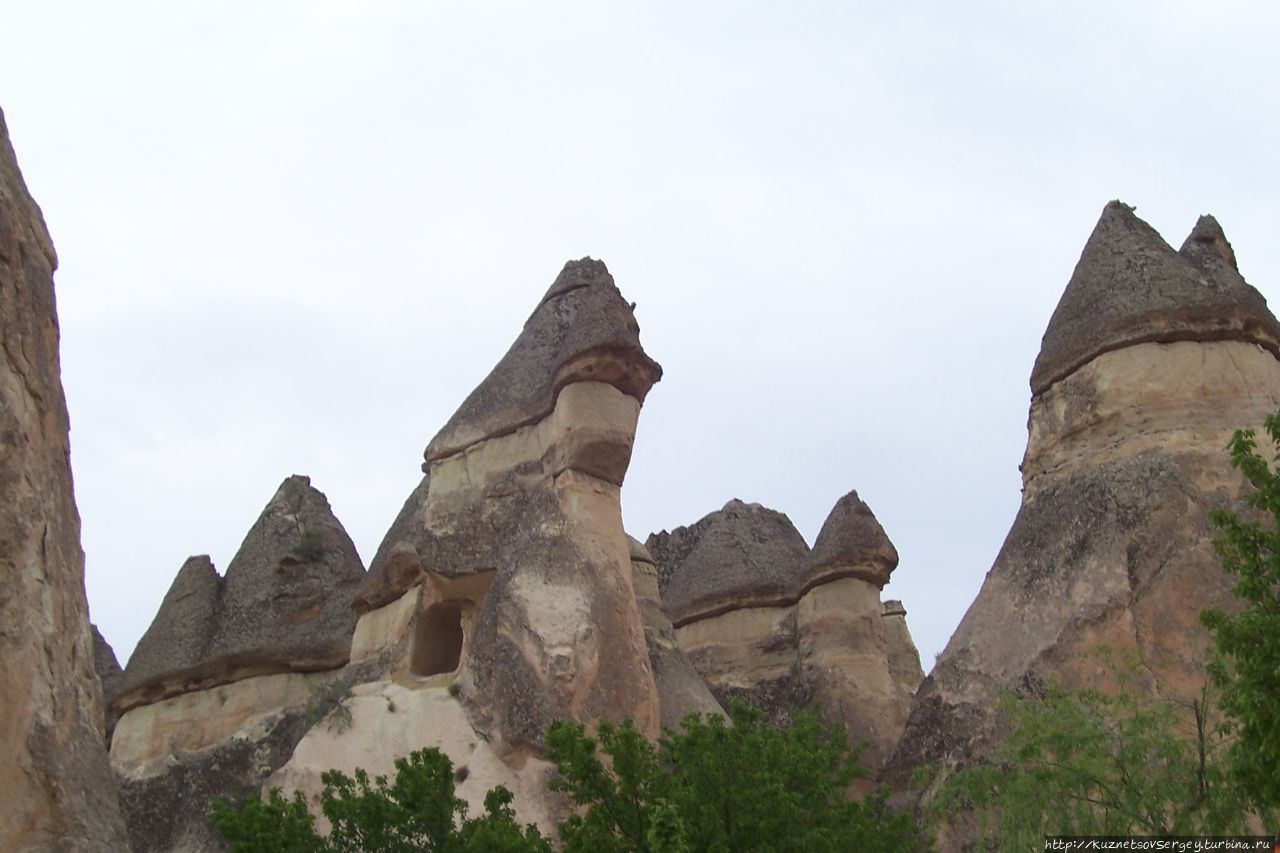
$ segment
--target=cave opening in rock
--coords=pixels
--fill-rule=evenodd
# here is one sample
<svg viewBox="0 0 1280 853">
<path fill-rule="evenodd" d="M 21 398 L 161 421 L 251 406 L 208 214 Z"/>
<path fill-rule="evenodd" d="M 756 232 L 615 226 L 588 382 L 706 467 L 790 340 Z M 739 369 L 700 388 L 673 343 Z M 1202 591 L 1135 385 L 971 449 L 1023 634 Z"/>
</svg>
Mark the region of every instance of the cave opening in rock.
<svg viewBox="0 0 1280 853">
<path fill-rule="evenodd" d="M 411 670 L 414 674 L 422 677 L 452 672 L 458 668 L 463 641 L 462 618 L 462 602 L 446 601 L 433 604 L 417 619 L 410 664 Z"/>
</svg>

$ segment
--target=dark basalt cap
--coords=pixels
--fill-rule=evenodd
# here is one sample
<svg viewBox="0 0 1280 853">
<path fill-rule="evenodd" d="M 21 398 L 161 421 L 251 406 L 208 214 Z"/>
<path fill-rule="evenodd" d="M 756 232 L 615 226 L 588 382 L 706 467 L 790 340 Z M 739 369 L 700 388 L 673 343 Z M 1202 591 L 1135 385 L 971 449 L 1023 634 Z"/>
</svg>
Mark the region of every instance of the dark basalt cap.
<svg viewBox="0 0 1280 853">
<path fill-rule="evenodd" d="M 680 564 L 671 568 L 670 580 L 662 591 L 663 604 L 677 626 L 696 620 L 743 607 L 776 605 L 793 602 L 799 594 L 802 569 L 809 557 L 809 547 L 786 515 L 757 504 L 748 504 L 735 499 L 689 528 L 701 532 Z M 678 528 L 669 535 L 679 539 L 686 529 Z M 649 547 L 652 554 L 665 553 L 667 549 Z"/>
<path fill-rule="evenodd" d="M 589 258 L 568 262 L 527 321 L 513 346 L 428 445 L 424 455 L 428 463 L 455 453 L 486 438 L 507 434 L 526 424 L 535 423 L 553 410 L 557 393 L 564 385 L 577 381 L 605 381 L 643 402 L 646 393 L 661 378 L 661 367 L 646 355 L 639 341 L 639 330 L 631 305 L 623 299 L 603 262 Z"/>
<path fill-rule="evenodd" d="M 898 553 L 869 507 L 858 496 L 856 491 L 851 491 L 837 501 L 818 535 L 804 574 L 804 585 L 809 586 L 842 577 L 858 577 L 883 587 L 898 564 Z"/>
<path fill-rule="evenodd" d="M 322 493 L 312 487 L 307 477 L 293 475 L 284 481 L 251 528 L 223 578 L 219 576 L 208 556 L 191 557 L 183 566 L 125 669 L 124 683 L 116 704 L 120 713 L 135 705 L 255 675 L 279 672 L 324 670 L 340 667 L 348 660 L 355 620 L 350 599 L 365 573 L 356 549 Z"/>
<path fill-rule="evenodd" d="M 1268 308 L 1265 299 L 1238 274 L 1232 249 L 1214 218 L 1202 216 L 1180 252 L 1175 252 L 1152 227 L 1137 217 L 1130 206 L 1114 200 L 1105 207 L 1046 330 L 1031 378 L 1032 393 L 1038 395 L 1100 354 L 1144 342 L 1239 340 L 1257 344 L 1280 356 L 1280 326 Z"/>
</svg>

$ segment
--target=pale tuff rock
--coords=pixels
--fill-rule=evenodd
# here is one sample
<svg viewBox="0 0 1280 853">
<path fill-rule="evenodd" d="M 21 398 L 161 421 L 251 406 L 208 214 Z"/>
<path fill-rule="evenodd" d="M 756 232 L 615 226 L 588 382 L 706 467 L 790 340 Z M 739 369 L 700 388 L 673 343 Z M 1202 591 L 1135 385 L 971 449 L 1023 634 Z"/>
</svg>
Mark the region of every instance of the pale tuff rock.
<svg viewBox="0 0 1280 853">
<path fill-rule="evenodd" d="M 132 845 L 136 851 L 206 850 L 223 847 L 206 822 L 209 804 L 230 791 L 253 789 L 288 759 L 295 744 L 316 720 L 318 703 L 336 704 L 335 687 L 373 676 L 373 667 L 347 668 L 355 622 L 350 601 L 365 572 L 353 544 L 326 500 L 305 476 L 286 477 L 251 528 L 222 578 L 206 555 L 190 558 L 178 573 L 157 614 L 129 662 L 111 708 L 120 714 L 111 741 L 111 760 L 122 786 L 122 802 Z"/>
<path fill-rule="evenodd" d="M 656 734 L 660 712 L 642 621 L 633 586 L 629 546 L 621 524 L 620 489 L 629 461 L 641 403 L 662 370 L 641 349 L 635 317 L 602 262 L 585 259 L 568 263 L 534 311 L 510 350 L 427 447 L 424 479 L 405 504 L 372 561 L 368 578 L 356 598 L 358 656 L 390 655 L 390 674 L 423 679 L 443 676 L 455 682 L 473 723 L 513 763 L 538 749 L 544 729 L 553 718 L 635 720 L 642 730 Z"/>
<path fill-rule="evenodd" d="M 889 765 L 890 780 L 903 785 L 914 768 L 927 764 L 956 765 L 987 753 L 998 736 L 995 712 L 999 691 L 1049 677 L 1079 687 L 1104 678 L 1107 664 L 1090 650 L 1105 644 L 1116 655 L 1136 655 L 1149 688 L 1167 697 L 1193 697 L 1204 682 L 1203 653 L 1209 639 L 1197 619 L 1202 608 L 1232 605 L 1231 584 L 1212 551 L 1208 510 L 1237 500 L 1244 482 L 1230 467 L 1225 444 L 1235 428 L 1258 425 L 1280 406 L 1280 364 L 1274 356 L 1277 325 L 1259 294 L 1239 278 L 1229 244 L 1213 220 L 1203 216 L 1181 253 L 1176 253 L 1126 207 L 1114 202 L 1106 207 L 1049 326 L 1034 377 L 1022 505 L 982 589 L 916 696 L 906 731 Z"/>
<path fill-rule="evenodd" d="M 515 794 L 513 805 L 520 823 L 536 823 L 545 835 L 554 836 L 555 818 L 564 807 L 546 788 L 552 765 L 536 757 L 529 757 L 518 769 L 508 765 L 493 745 L 477 735 L 462 704 L 442 686 L 401 685 L 390 681 L 376 681 L 357 685 L 343 702 L 347 715 L 343 724 L 326 722 L 312 727 L 297 745 L 291 758 L 265 782 L 264 788 L 279 787 L 290 797 L 294 791 L 302 792 L 317 813 L 323 784 L 319 776 L 328 769 L 338 769 L 351 775 L 356 769 L 393 778 L 395 760 L 426 746 L 438 748 L 450 759 L 462 780 L 457 786 L 457 796 L 467 802 L 470 815 L 483 814 L 485 794 L 496 785 L 504 785 Z"/>
<path fill-rule="evenodd" d="M 662 597 L 676 627 L 678 642 L 721 702 L 742 698 L 778 722 L 816 701 L 827 721 L 843 723 L 854 738 L 870 742 L 864 761 L 875 768 L 901 733 L 913 689 L 922 677 L 917 660 L 914 676 L 907 661 L 915 652 L 903 619 L 888 632 L 879 593 L 897 563 L 897 553 L 868 507 L 852 492 L 838 500 L 823 527 L 812 553 L 785 514 L 736 500 L 691 526 L 649 536 L 648 548 L 671 563 L 658 571 L 668 578 Z"/>
<path fill-rule="evenodd" d="M 0 112 L 0 478 L 5 496 L 0 508 L 0 622 L 4 627 L 0 663 L 0 741 L 5 759 L 0 766 L 0 849 L 7 851 L 93 851 L 126 849 L 115 784 L 107 762 L 101 689 L 95 674 L 95 650 L 84 589 L 84 559 L 69 465 L 68 416 L 60 378 L 59 335 L 53 280 L 57 259 L 41 213 L 25 186 Z"/>
<path fill-rule="evenodd" d="M 885 600 L 882 609 L 883 625 L 888 653 L 889 672 L 899 691 L 909 699 L 913 697 L 924 677 L 918 653 L 908 629 L 906 621 L 906 611 L 900 600 Z"/>
<path fill-rule="evenodd" d="M 181 568 L 152 623 L 127 664 L 123 686 L 112 707 L 123 714 L 137 706 L 263 674 L 337 669 L 347 662 L 355 620 L 350 607 L 351 597 L 365 574 L 356 549 L 324 497 L 304 476 L 287 477 L 263 510 L 228 567 L 225 577 L 220 577 L 207 556 L 191 557 Z"/>
<path fill-rule="evenodd" d="M 378 673 L 356 685 L 343 703 L 350 713 L 350 729 L 314 725 L 271 781 L 316 800 L 322 772 L 331 767 L 389 773 L 395 758 L 416 749 L 438 747 L 468 773 L 458 792 L 478 812 L 487 789 L 500 782 L 515 792 L 518 815 L 550 831 L 567 805 L 544 790 L 548 766 L 541 758 L 541 737 L 552 718 L 631 720 L 652 737 L 669 712 L 718 709 L 702 682 L 689 684 L 669 630 L 642 601 L 656 596 L 632 561 L 632 547 L 622 528 L 620 497 L 642 401 L 661 371 L 640 346 L 634 315 L 601 262 L 585 259 L 569 263 L 533 312 L 513 347 L 428 446 L 423 478 L 385 535 L 353 604 L 358 619 L 351 644 L 351 663 Z"/>
<path fill-rule="evenodd" d="M 628 535 L 633 585 L 639 606 L 659 701 L 660 723 L 664 728 L 676 728 L 684 717 L 690 714 L 712 714 L 723 715 L 724 711 L 678 644 L 674 627 L 662 606 L 658 585 L 657 567 L 643 544 Z"/>
</svg>

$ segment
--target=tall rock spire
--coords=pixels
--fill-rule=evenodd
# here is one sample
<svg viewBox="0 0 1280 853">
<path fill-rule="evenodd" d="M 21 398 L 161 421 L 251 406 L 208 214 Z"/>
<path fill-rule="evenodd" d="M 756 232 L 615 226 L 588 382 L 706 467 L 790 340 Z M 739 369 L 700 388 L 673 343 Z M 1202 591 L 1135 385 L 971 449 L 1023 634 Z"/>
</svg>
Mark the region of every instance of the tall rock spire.
<svg viewBox="0 0 1280 853">
<path fill-rule="evenodd" d="M 421 675 L 452 673 L 475 726 L 510 755 L 535 751 L 551 718 L 635 720 L 642 730 L 657 734 L 659 709 L 640 611 L 632 584 L 630 549 L 621 521 L 620 491 L 629 463 L 641 404 L 662 370 L 642 349 L 634 315 L 602 261 L 587 258 L 568 262 L 533 311 L 510 349 L 425 448 L 424 480 L 410 496 L 378 550 L 354 605 L 364 625 L 378 622 L 380 613 L 414 589 L 420 589 Z"/>
<path fill-rule="evenodd" d="M 1204 684 L 1207 637 L 1197 618 L 1202 608 L 1231 605 L 1231 583 L 1215 557 L 1207 510 L 1238 501 L 1246 484 L 1229 462 L 1225 446 L 1235 429 L 1258 425 L 1280 406 L 1280 365 L 1276 353 L 1278 325 L 1261 296 L 1238 276 L 1229 244 L 1212 218 L 1203 216 L 1179 254 L 1126 206 L 1112 201 L 1103 212 L 1051 321 L 1034 369 L 1022 505 L 976 599 L 914 699 L 907 727 L 889 764 L 889 781 L 904 785 L 913 769 L 933 763 L 947 768 L 985 756 L 999 740 L 998 693 L 1054 679 L 1070 687 L 1107 686 L 1114 677 L 1098 647 L 1137 660 L 1140 678 L 1132 689 L 1171 698 L 1192 699 Z"/>
</svg>

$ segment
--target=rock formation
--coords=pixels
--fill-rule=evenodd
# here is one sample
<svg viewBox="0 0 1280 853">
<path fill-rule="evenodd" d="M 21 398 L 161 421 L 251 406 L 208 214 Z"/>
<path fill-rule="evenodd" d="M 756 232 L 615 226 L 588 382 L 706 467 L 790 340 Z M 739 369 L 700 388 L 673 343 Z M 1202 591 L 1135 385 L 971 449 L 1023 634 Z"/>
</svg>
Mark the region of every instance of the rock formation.
<svg viewBox="0 0 1280 853">
<path fill-rule="evenodd" d="M 553 718 L 634 720 L 642 731 L 656 736 L 662 712 L 634 580 L 631 550 L 622 526 L 620 497 L 642 401 L 662 372 L 640 345 L 635 317 L 602 262 L 585 259 L 568 263 L 534 310 L 510 350 L 425 449 L 424 479 L 409 497 L 378 550 L 354 606 L 360 615 L 352 645 L 353 662 L 378 661 L 383 677 L 355 687 L 348 702 L 355 725 L 345 736 L 319 727 L 309 732 L 274 782 L 315 796 L 322 769 L 365 765 L 370 772 L 388 772 L 396 755 L 419 747 L 438 746 L 469 774 L 459 794 L 477 807 L 486 787 L 501 782 L 519 793 L 515 804 L 522 818 L 551 829 L 553 807 L 540 792 L 548 766 L 539 759 L 543 732 Z M 667 707 L 692 708 L 705 700 L 675 674 Z"/>
<path fill-rule="evenodd" d="M 96 625 L 91 623 L 91 628 L 94 651 L 94 668 L 102 688 L 104 706 L 106 710 L 105 728 L 106 742 L 108 746 L 118 717 L 112 709 L 113 701 L 118 695 L 123 685 L 123 670 L 120 666 L 113 649 L 105 639 Z"/>
<path fill-rule="evenodd" d="M 285 762 L 303 733 L 338 701 L 331 682 L 342 678 L 349 687 L 356 677 L 340 670 L 347 663 L 355 621 L 350 601 L 365 572 L 354 546 L 323 495 L 303 476 L 286 478 L 247 534 L 222 578 L 207 556 L 192 557 L 182 566 L 149 629 L 139 643 L 114 694 L 111 709 L 120 715 L 111 740 L 111 761 L 122 782 L 122 798 L 134 850 L 209 849 L 218 845 L 204 818 L 210 801 L 232 789 L 260 786 L 270 772 Z"/>
<path fill-rule="evenodd" d="M 84 587 L 84 560 L 69 464 L 68 416 L 60 377 L 59 336 L 53 280 L 56 256 L 41 213 L 25 186 L 0 112 L 0 479 L 5 497 L 0 506 L 0 621 L 4 631 L 0 658 L 0 741 L 5 759 L 0 766 L 0 849 L 11 851 L 93 851 L 125 849 L 124 830 L 103 741 L 103 711 Z"/>
<path fill-rule="evenodd" d="M 723 709 L 710 691 L 706 683 L 679 646 L 674 627 L 662 604 L 659 587 L 657 566 L 645 546 L 629 536 L 633 584 L 639 606 L 659 701 L 660 723 L 663 728 L 678 728 L 680 721 L 690 714 L 724 714 Z"/>
<path fill-rule="evenodd" d="M 1071 686 L 1106 682 L 1107 661 L 1088 652 L 1103 644 L 1118 654 L 1137 655 L 1149 689 L 1168 696 L 1190 698 L 1204 682 L 1202 651 L 1208 642 L 1197 616 L 1203 607 L 1231 605 L 1230 583 L 1212 552 L 1206 510 L 1238 500 L 1244 481 L 1229 465 L 1226 444 L 1235 428 L 1258 425 L 1280 406 L 1279 326 L 1260 295 L 1239 276 L 1230 246 L 1213 218 L 1203 216 L 1180 251 L 1175 251 L 1126 206 L 1114 201 L 1105 208 L 1049 325 L 1034 369 L 1021 508 L 978 596 L 915 698 L 907 729 L 890 763 L 889 778 L 900 785 L 920 765 L 964 763 L 988 751 L 997 735 L 997 692 L 1051 677 Z"/>
<path fill-rule="evenodd" d="M 838 500 L 811 550 L 784 514 L 736 499 L 693 525 L 649 536 L 647 545 L 657 561 L 663 602 L 676 629 L 678 642 L 719 700 L 743 699 L 779 723 L 816 701 L 829 721 L 843 723 L 855 739 L 866 739 L 870 745 L 863 761 L 875 769 L 901 733 L 912 694 L 922 677 L 900 608 L 885 616 L 879 594 L 898 561 L 897 553 L 868 507 L 852 492 Z"/>
</svg>

